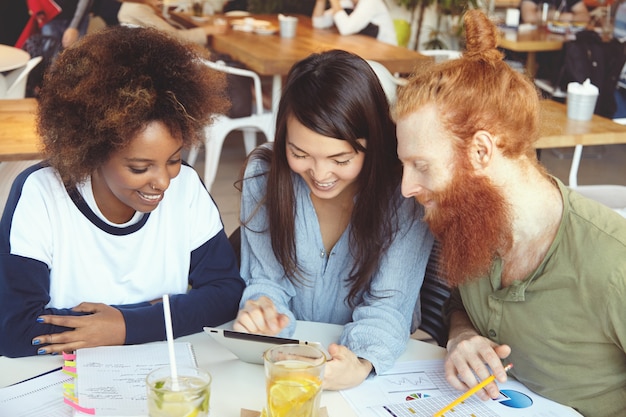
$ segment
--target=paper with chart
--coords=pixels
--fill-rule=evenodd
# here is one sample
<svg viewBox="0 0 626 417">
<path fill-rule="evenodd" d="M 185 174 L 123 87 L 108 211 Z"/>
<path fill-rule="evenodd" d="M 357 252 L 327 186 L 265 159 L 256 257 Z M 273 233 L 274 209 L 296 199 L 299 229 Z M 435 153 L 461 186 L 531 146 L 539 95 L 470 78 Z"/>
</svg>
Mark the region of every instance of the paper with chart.
<svg viewBox="0 0 626 417">
<path fill-rule="evenodd" d="M 390 371 L 367 379 L 360 386 L 340 392 L 360 417 L 430 417 L 462 394 L 450 386 L 445 379 L 443 360 L 398 362 Z M 510 379 L 504 384 L 499 384 L 500 398 L 483 402 L 478 397 L 474 396 L 444 415 L 447 417 L 468 417 L 472 416 L 491 417 L 516 417 L 581 417 L 581 415 L 572 409 L 549 400 L 531 391 L 522 384 Z"/>
</svg>

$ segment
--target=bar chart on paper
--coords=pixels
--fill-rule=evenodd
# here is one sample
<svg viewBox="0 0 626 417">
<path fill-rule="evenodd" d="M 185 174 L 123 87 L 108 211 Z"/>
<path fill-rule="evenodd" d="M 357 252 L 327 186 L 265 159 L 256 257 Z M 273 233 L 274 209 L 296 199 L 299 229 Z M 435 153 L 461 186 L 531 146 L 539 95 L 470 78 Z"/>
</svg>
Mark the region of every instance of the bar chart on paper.
<svg viewBox="0 0 626 417">
<path fill-rule="evenodd" d="M 421 400 L 396 404 L 386 405 L 373 408 L 377 416 L 386 417 L 432 417 L 434 413 L 442 409 L 449 404 L 457 397 L 446 395 L 445 396 L 431 397 Z M 445 417 L 498 417 L 501 415 L 487 408 L 479 399 L 472 397 L 454 408 L 450 411 L 445 413 Z"/>
<path fill-rule="evenodd" d="M 431 417 L 436 412 L 442 409 L 460 396 L 461 392 L 454 390 L 446 381 L 442 360 L 400 362 L 386 373 L 370 378 L 357 387 L 340 392 L 360 417 Z M 472 396 L 446 413 L 444 417 L 545 417 L 558 415 L 560 417 L 580 417 L 579 413 L 568 407 L 561 405 L 536 394 L 517 381 L 510 379 L 505 384 L 499 384 L 500 392 L 499 398 L 482 402 L 477 396 Z"/>
</svg>

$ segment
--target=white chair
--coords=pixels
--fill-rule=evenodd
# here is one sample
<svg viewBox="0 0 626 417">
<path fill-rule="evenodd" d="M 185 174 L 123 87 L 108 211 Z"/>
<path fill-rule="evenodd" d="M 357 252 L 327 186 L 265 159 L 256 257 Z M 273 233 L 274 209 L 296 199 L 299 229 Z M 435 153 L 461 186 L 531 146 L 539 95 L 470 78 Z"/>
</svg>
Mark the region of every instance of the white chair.
<svg viewBox="0 0 626 417">
<path fill-rule="evenodd" d="M 582 157 L 583 145 L 576 145 L 575 147 L 569 174 L 569 187 L 581 194 L 589 198 L 597 201 L 611 208 L 626 218 L 626 186 L 620 185 L 578 185 L 577 178 L 580 162 Z"/>
<path fill-rule="evenodd" d="M 390 104 L 394 104 L 396 100 L 397 92 L 398 87 L 406 84 L 407 80 L 403 78 L 394 75 L 383 65 L 377 61 L 367 60 L 368 63 L 372 68 L 376 74 L 387 97 Z"/>
<path fill-rule="evenodd" d="M 434 57 L 435 63 L 443 62 L 448 60 L 460 58 L 463 52 L 457 50 L 435 49 L 430 49 L 428 50 L 419 50 L 418 52 L 423 55 Z"/>
<path fill-rule="evenodd" d="M 37 160 L 27 160 L 25 161 L 6 161 L 0 163 L 0 215 L 2 214 L 13 182 L 19 173 L 20 173 L 25 169 L 41 161 Z"/>
<path fill-rule="evenodd" d="M 2 98 L 6 95 L 7 87 L 6 79 L 5 79 L 4 75 L 0 74 L 0 98 Z"/>
<path fill-rule="evenodd" d="M 254 112 L 249 116 L 233 118 L 224 115 L 216 116 L 214 123 L 205 128 L 205 137 L 204 141 L 205 153 L 204 182 L 209 192 L 215 179 L 216 174 L 223 143 L 229 133 L 234 130 L 242 130 L 246 154 L 250 153 L 256 146 L 257 132 L 262 132 L 268 141 L 274 141 L 274 113 L 264 110 L 262 102 L 262 94 L 260 77 L 253 71 L 228 66 L 222 61 L 205 61 L 206 65 L 213 69 L 229 74 L 252 78 L 254 87 L 255 103 L 251 103 Z M 188 163 L 193 166 L 197 159 L 199 148 L 192 148 L 187 159 Z"/>
<path fill-rule="evenodd" d="M 0 98 L 5 99 L 19 99 L 25 97 L 28 75 L 35 66 L 41 62 L 42 58 L 43 57 L 39 56 L 30 59 L 25 66 L 14 70 L 3 76 L 6 86 L 6 91 Z"/>
</svg>

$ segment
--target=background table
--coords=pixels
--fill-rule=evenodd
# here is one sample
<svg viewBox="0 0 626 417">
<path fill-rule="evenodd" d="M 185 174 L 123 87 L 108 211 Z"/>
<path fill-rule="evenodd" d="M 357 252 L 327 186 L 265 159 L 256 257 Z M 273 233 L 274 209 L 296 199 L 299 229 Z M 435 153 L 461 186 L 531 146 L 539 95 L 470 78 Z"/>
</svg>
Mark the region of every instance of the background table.
<svg viewBox="0 0 626 417">
<path fill-rule="evenodd" d="M 534 78 L 537 69 L 536 52 L 558 51 L 562 49 L 565 41 L 565 36 L 548 32 L 543 29 L 536 29 L 525 31 L 520 31 L 508 29 L 500 30 L 500 35 L 498 41 L 498 46 L 505 49 L 516 52 L 526 52 L 527 56 L 525 65 L 527 74 Z"/>
<path fill-rule="evenodd" d="M 616 123 L 609 119 L 593 114 L 591 121 L 579 121 L 568 119 L 565 105 L 551 100 L 543 100 L 541 104 L 541 116 L 540 139 L 535 146 L 539 148 L 572 147 L 579 144 L 586 145 L 606 145 L 622 143 L 626 143 L 626 126 Z M 19 100 L 0 100 L 0 161 L 23 160 L 36 159 L 41 157 L 41 144 L 35 128 L 36 118 L 35 112 L 37 104 L 35 99 L 23 99 Z"/>
<path fill-rule="evenodd" d="M 0 100 L 0 161 L 11 161 L 39 159 L 41 155 L 41 141 L 36 131 L 36 119 L 37 101 L 33 98 L 25 99 Z"/>
<path fill-rule="evenodd" d="M 626 143 L 626 126 L 616 123 L 611 120 L 594 114 L 590 121 L 580 121 L 567 118 L 566 105 L 552 100 L 543 100 L 541 104 L 541 116 L 540 139 L 534 146 L 538 148 L 573 147 L 577 145 L 606 145 Z"/>
<path fill-rule="evenodd" d="M 212 375 L 210 415 L 220 417 L 240 417 L 240 409 L 261 410 L 265 401 L 265 385 L 263 365 L 243 363 L 204 332 L 176 339 L 179 341 L 187 341 L 192 343 L 200 367 L 209 371 Z M 0 375 L 0 388 L 61 366 L 64 360 L 59 356 L 48 356 L 13 359 L 0 356 L 0 367 L 3 371 Z M 325 344 L 336 340 L 342 329 L 339 325 L 298 321 L 295 337 L 311 339 L 310 335 L 321 335 L 327 339 L 319 341 Z M 440 359 L 444 357 L 446 352 L 443 348 L 416 340 L 410 339 L 406 350 L 399 360 Z M 325 391 L 322 397 L 322 406 L 327 407 L 330 416 L 356 417 L 355 413 L 338 391 Z M 59 391 L 59 401 L 63 400 Z"/>
<path fill-rule="evenodd" d="M 366 35 L 340 35 L 336 29 L 314 29 L 310 17 L 299 15 L 296 36 L 292 38 L 281 38 L 278 33 L 270 35 L 264 35 L 236 30 L 230 30 L 224 34 L 210 36 L 209 47 L 214 51 L 230 55 L 233 59 L 241 62 L 260 76 L 273 76 L 272 99 L 275 111 L 282 86 L 282 77 L 286 75 L 294 64 L 312 54 L 334 49 L 344 50 L 360 56 L 365 59 L 377 61 L 386 67 L 390 72 L 411 73 L 416 66 L 432 62 L 433 58 L 405 48 L 384 43 Z M 170 18 L 185 27 L 196 27 L 199 23 L 193 19 L 190 14 L 182 12 L 170 12 Z M 268 21 L 274 26 L 278 27 L 278 15 L 253 15 L 255 19 Z M 230 21 L 241 18 L 224 18 Z"/>
<path fill-rule="evenodd" d="M 0 72 L 9 71 L 24 66 L 30 60 L 30 55 L 24 50 L 7 45 L 0 44 Z"/>
<path fill-rule="evenodd" d="M 281 38 L 278 33 L 270 35 L 264 35 L 236 30 L 229 30 L 226 34 L 211 35 L 209 42 L 209 47 L 217 52 L 228 54 L 234 59 L 246 64 L 250 69 L 261 75 L 286 75 L 294 64 L 312 53 L 326 51 L 332 49 L 339 49 L 355 53 L 363 58 L 378 61 L 392 72 L 408 73 L 421 63 L 432 62 L 432 58 L 409 49 L 384 43 L 368 36 L 360 35 L 340 35 L 336 29 L 314 29 L 309 16 L 298 16 L 297 32 L 295 38 Z M 171 18 L 185 27 L 194 27 L 199 24 L 188 13 L 180 12 L 170 12 Z M 273 26 L 278 27 L 278 15 L 254 15 L 255 19 L 269 21 Z M 219 16 L 230 21 L 242 18 L 228 18 Z"/>
</svg>

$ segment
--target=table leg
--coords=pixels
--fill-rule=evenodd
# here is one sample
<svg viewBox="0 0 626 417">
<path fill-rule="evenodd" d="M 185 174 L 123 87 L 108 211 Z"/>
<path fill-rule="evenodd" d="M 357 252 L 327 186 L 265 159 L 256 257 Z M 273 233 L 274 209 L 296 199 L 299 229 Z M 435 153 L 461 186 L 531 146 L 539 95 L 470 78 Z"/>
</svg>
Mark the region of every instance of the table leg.
<svg viewBox="0 0 626 417">
<path fill-rule="evenodd" d="M 526 64 L 526 68 L 527 74 L 532 78 L 530 79 L 534 79 L 537 70 L 536 53 L 537 52 L 528 52 L 527 55 Z"/>
</svg>

